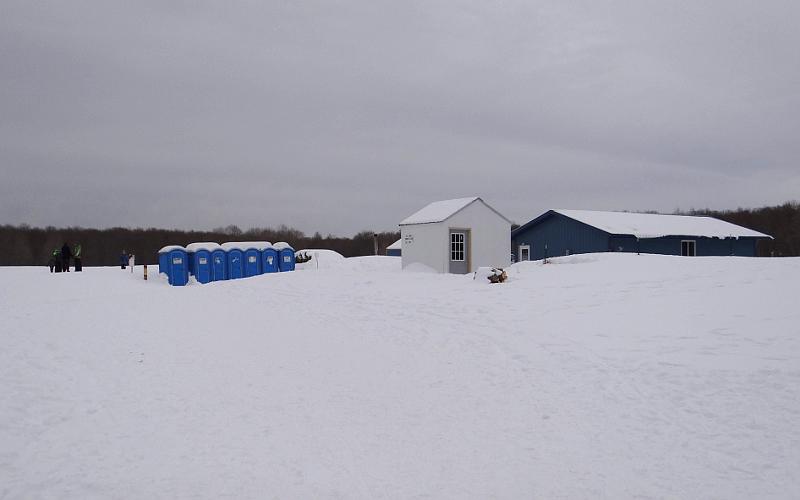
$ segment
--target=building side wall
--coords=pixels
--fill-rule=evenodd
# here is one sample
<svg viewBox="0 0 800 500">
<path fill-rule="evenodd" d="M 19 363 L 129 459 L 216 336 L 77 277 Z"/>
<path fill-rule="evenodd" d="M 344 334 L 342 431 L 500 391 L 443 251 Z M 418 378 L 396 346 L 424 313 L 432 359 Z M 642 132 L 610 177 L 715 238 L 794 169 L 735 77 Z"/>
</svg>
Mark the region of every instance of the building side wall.
<svg viewBox="0 0 800 500">
<path fill-rule="evenodd" d="M 401 237 L 403 241 L 401 260 L 403 270 L 412 264 L 421 264 L 429 267 L 440 273 L 448 272 L 448 256 L 447 227 L 442 223 L 435 223 L 431 224 L 401 225 Z M 409 241 L 410 236 L 413 240 Z"/>
<path fill-rule="evenodd" d="M 557 213 L 555 213 L 536 224 L 515 233 L 512 239 L 512 249 L 518 260 L 518 249 L 520 245 L 530 245 L 530 260 L 540 260 L 546 257 L 555 257 L 570 254 L 605 252 L 609 251 L 609 235 L 598 229 L 579 222 Z"/>
<path fill-rule="evenodd" d="M 452 216 L 444 222 L 447 240 L 450 229 L 470 229 L 471 237 L 469 267 L 468 272 L 473 272 L 479 267 L 499 267 L 504 268 L 510 266 L 510 244 L 511 224 L 481 201 L 476 201 Z M 446 241 L 445 258 L 449 265 L 449 241 Z"/>
<path fill-rule="evenodd" d="M 694 240 L 696 256 L 756 256 L 755 240 L 750 238 L 724 239 L 693 236 L 671 236 L 669 237 L 641 239 L 638 244 L 638 251 L 642 253 L 669 255 L 681 255 L 681 242 L 685 240 Z M 637 252 L 636 238 L 628 238 L 622 251 L 631 252 Z M 611 239 L 619 242 L 619 239 L 613 238 Z"/>
</svg>

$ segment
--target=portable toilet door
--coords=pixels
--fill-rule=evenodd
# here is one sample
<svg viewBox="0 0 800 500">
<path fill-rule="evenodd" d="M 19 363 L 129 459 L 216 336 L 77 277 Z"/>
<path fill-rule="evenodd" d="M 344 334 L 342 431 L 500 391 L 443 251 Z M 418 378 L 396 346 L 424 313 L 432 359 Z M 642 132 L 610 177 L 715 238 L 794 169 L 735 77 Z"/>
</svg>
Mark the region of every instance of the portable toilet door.
<svg viewBox="0 0 800 500">
<path fill-rule="evenodd" d="M 228 275 L 228 279 L 238 279 L 244 277 L 244 254 L 242 250 L 238 249 L 231 249 L 227 251 Z"/>
<path fill-rule="evenodd" d="M 211 264 L 211 253 L 207 250 L 199 250 L 194 253 L 192 263 L 193 273 L 192 273 L 197 281 L 204 284 L 208 283 L 212 281 L 211 272 L 212 265 Z"/>
<path fill-rule="evenodd" d="M 169 283 L 174 286 L 185 286 L 188 282 L 188 272 L 187 251 L 180 249 L 174 249 L 168 253 L 168 273 Z"/>
<path fill-rule="evenodd" d="M 250 248 L 244 251 L 244 276 L 247 277 L 255 276 L 261 274 L 260 257 L 260 251 L 255 248 Z"/>
<path fill-rule="evenodd" d="M 221 281 L 227 279 L 227 264 L 226 251 L 219 249 L 211 252 L 211 277 L 212 281 Z"/>
<path fill-rule="evenodd" d="M 262 273 L 273 273 L 279 271 L 279 255 L 277 250 L 271 246 L 266 248 L 262 252 L 261 261 L 262 269 Z"/>
<path fill-rule="evenodd" d="M 280 252 L 279 259 L 280 272 L 295 271 L 295 255 L 294 250 L 290 247 L 282 249 Z"/>
<path fill-rule="evenodd" d="M 221 248 L 219 244 L 212 242 L 200 242 L 187 245 L 186 249 L 189 256 L 189 264 L 190 272 L 198 282 L 205 284 L 212 281 L 212 261 L 211 256 L 212 252 Z"/>
</svg>

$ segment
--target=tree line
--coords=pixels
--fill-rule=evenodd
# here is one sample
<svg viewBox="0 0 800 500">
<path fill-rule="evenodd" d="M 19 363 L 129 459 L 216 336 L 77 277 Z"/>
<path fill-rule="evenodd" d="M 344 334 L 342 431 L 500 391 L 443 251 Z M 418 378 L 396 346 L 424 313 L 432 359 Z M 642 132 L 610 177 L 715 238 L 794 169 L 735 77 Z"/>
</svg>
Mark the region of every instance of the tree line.
<svg viewBox="0 0 800 500">
<path fill-rule="evenodd" d="M 309 236 L 299 230 L 282 225 L 276 228 L 253 228 L 245 231 L 234 225 L 216 228 L 209 231 L 190 231 L 149 228 L 130 228 L 91 229 L 78 227 L 62 228 L 48 227 L 40 228 L 24 225 L 0 225 L 0 265 L 45 265 L 53 251 L 67 242 L 71 248 L 76 242 L 82 244 L 84 266 L 100 266 L 117 265 L 121 252 L 136 254 L 136 263 L 157 264 L 157 252 L 162 247 L 171 244 L 186 245 L 193 242 L 206 241 L 224 242 L 229 241 L 286 241 L 296 249 L 317 248 L 334 250 L 348 257 L 374 254 L 373 231 L 363 231 L 352 237 L 322 236 L 319 232 Z M 682 215 L 707 215 L 771 235 L 774 239 L 759 242 L 758 256 L 800 256 L 800 202 L 788 202 L 781 205 L 758 208 L 718 211 L 706 209 L 696 209 L 675 212 Z M 379 232 L 378 237 L 378 254 L 385 254 L 385 248 L 399 238 L 399 232 Z"/>
<path fill-rule="evenodd" d="M 774 240 L 761 240 L 758 244 L 758 256 L 800 256 L 800 203 L 793 201 L 781 205 L 764 207 L 753 209 L 738 208 L 734 210 L 717 211 L 706 209 L 694 209 L 687 211 L 676 211 L 677 215 L 702 215 L 714 217 L 773 236 Z"/>
<path fill-rule="evenodd" d="M 216 242 L 235 241 L 286 241 L 296 249 L 328 249 L 336 251 L 347 257 L 370 255 L 374 253 L 374 232 L 364 230 L 352 237 L 322 236 L 319 232 L 309 236 L 298 230 L 284 225 L 277 228 L 253 228 L 245 231 L 234 225 L 212 229 L 211 231 L 191 231 L 150 228 L 126 228 L 94 229 L 78 227 L 56 228 L 51 226 L 40 228 L 23 225 L 0 225 L 0 266 L 26 266 L 45 265 L 53 251 L 61 248 L 65 242 L 72 248 L 75 243 L 82 244 L 83 266 L 109 266 L 118 265 L 121 252 L 136 254 L 136 264 L 157 264 L 157 251 L 164 246 L 173 244 L 185 246 L 191 242 L 212 241 Z M 379 232 L 377 237 L 379 254 L 385 254 L 385 248 L 400 238 L 399 232 Z"/>
</svg>

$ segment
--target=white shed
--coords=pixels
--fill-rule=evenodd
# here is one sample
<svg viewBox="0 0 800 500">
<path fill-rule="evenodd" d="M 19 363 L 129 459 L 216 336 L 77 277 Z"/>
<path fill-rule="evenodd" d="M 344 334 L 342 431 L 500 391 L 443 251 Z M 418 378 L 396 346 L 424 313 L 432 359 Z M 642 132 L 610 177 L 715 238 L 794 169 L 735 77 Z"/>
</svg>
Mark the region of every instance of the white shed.
<svg viewBox="0 0 800 500">
<path fill-rule="evenodd" d="M 510 264 L 511 242 L 510 244 L 511 226 L 510 221 L 478 197 L 471 197 L 433 202 L 407 218 L 400 223 L 402 246 L 402 265 L 404 269 L 414 265 L 422 265 L 442 273 L 467 274 L 482 266 L 505 267 Z"/>
</svg>

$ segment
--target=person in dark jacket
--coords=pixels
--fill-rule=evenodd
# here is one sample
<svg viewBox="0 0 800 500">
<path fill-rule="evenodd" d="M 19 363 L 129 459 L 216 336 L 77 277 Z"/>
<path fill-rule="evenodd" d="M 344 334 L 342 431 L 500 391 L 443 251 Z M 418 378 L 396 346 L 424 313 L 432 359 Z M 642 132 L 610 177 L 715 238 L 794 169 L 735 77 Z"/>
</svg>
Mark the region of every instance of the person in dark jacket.
<svg viewBox="0 0 800 500">
<path fill-rule="evenodd" d="M 61 249 L 62 269 L 63 272 L 69 272 L 70 263 L 70 259 L 72 255 L 71 249 L 66 242 L 65 242 Z"/>
<path fill-rule="evenodd" d="M 82 272 L 82 248 L 79 243 L 75 243 L 72 253 L 74 262 L 75 270 L 77 272 Z"/>
<path fill-rule="evenodd" d="M 54 272 L 55 264 L 56 260 L 54 255 L 51 254 L 49 259 L 48 261 L 48 265 L 50 270 L 50 274 Z"/>
<path fill-rule="evenodd" d="M 128 256 L 125 250 L 123 249 L 121 254 L 120 255 L 119 260 L 121 268 L 122 269 L 126 269 L 126 268 L 128 261 Z"/>
</svg>

